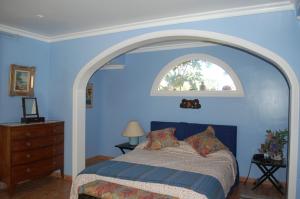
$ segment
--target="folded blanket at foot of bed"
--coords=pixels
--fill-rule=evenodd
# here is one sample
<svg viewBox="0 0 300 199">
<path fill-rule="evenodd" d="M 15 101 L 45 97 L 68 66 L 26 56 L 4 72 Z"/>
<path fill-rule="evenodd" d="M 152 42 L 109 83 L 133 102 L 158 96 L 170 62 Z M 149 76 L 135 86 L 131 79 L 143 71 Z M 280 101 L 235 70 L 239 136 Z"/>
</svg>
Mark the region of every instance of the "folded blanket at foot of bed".
<svg viewBox="0 0 300 199">
<path fill-rule="evenodd" d="M 138 189 L 113 183 L 98 180 L 91 182 L 81 186 L 78 188 L 79 198 L 91 198 L 108 199 L 112 199 L 116 198 L 121 199 L 179 199 L 175 197 L 145 191 Z"/>
<path fill-rule="evenodd" d="M 225 199 L 224 191 L 219 181 L 214 177 L 198 173 L 167 168 L 133 163 L 118 161 L 105 161 L 84 169 L 80 174 L 93 174 L 127 180 L 143 182 L 152 183 L 156 183 L 184 188 L 191 190 L 204 195 L 209 199 Z"/>
</svg>

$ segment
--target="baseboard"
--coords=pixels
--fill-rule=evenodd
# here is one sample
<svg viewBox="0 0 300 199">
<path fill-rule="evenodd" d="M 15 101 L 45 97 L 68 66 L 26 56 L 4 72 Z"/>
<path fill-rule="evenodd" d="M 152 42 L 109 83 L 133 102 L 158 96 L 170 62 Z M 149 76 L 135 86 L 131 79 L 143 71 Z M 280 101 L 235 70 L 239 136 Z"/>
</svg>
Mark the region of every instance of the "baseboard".
<svg viewBox="0 0 300 199">
<path fill-rule="evenodd" d="M 72 182 L 72 176 L 66 175 L 64 175 L 64 180 L 67 181 Z"/>
<path fill-rule="evenodd" d="M 62 179 L 61 174 L 61 172 L 60 171 L 56 171 L 54 172 L 50 175 L 56 178 Z M 65 174 L 63 180 L 70 182 L 72 182 L 72 176 L 66 175 Z"/>
<path fill-rule="evenodd" d="M 89 166 L 96 163 L 103 161 L 112 159 L 114 157 L 99 155 L 95 156 L 94 156 L 86 159 L 86 166 Z"/>
<path fill-rule="evenodd" d="M 256 180 L 256 178 L 248 178 L 247 183 L 248 184 L 255 184 Z M 268 180 L 264 181 L 262 184 L 265 186 L 273 186 L 271 182 Z M 247 178 L 247 177 L 242 176 L 238 179 L 240 179 L 240 183 L 245 183 L 245 182 Z M 286 185 L 286 182 L 280 182 L 283 187 L 287 186 Z"/>
</svg>

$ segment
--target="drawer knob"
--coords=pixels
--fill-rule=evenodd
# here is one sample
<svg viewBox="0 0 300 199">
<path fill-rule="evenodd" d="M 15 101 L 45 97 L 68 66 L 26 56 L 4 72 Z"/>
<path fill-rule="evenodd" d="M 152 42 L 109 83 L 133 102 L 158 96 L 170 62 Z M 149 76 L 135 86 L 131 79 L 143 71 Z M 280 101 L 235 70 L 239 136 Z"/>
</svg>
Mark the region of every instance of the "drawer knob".
<svg viewBox="0 0 300 199">
<path fill-rule="evenodd" d="M 26 155 L 27 158 L 31 158 L 31 155 L 29 154 Z"/>
<path fill-rule="evenodd" d="M 28 167 L 26 170 L 27 173 L 30 173 L 31 171 L 30 167 L 29 169 Z"/>
<path fill-rule="evenodd" d="M 30 131 L 29 133 L 28 131 L 26 134 L 27 137 L 30 137 L 31 135 Z"/>
<path fill-rule="evenodd" d="M 56 161 L 54 161 L 53 164 L 56 165 Z"/>
<path fill-rule="evenodd" d="M 31 146 L 31 143 L 30 142 L 26 142 L 26 146 L 29 146 L 27 147 Z"/>
</svg>

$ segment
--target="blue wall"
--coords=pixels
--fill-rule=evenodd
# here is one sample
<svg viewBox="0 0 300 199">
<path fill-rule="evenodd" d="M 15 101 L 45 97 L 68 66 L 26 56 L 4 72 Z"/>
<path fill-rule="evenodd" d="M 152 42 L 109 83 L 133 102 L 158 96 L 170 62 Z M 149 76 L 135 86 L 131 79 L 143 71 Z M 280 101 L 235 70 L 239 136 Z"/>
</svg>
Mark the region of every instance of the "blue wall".
<svg viewBox="0 0 300 199">
<path fill-rule="evenodd" d="M 49 48 L 50 50 L 49 44 L 31 39 L 1 33 L 0 36 L 0 122 L 14 122 L 19 121 L 22 116 L 22 110 L 21 97 L 16 96 L 12 97 L 8 95 L 8 89 L 10 68 L 10 64 L 14 64 L 28 66 L 36 66 L 35 95 L 38 99 L 39 111 L 40 115 L 47 117 L 48 115 L 48 103 L 49 95 L 48 97 L 49 87 L 48 89 L 49 81 Z"/>
<path fill-rule="evenodd" d="M 114 44 L 144 33 L 162 30 L 179 29 L 183 28 L 218 32 L 239 37 L 258 44 L 278 54 L 288 61 L 298 76 L 300 76 L 300 70 L 296 67 L 300 65 L 299 55 L 300 47 L 300 24 L 293 11 L 287 11 L 285 12 L 279 12 L 228 18 L 203 21 L 150 28 L 110 34 L 58 42 L 50 44 L 50 78 L 53 83 L 49 91 L 49 105 L 52 109 L 49 109 L 49 116 L 53 118 L 62 119 L 66 121 L 65 162 L 65 169 L 67 174 L 71 174 L 71 159 L 72 141 L 71 137 L 72 113 L 72 86 L 76 75 L 85 64 L 101 52 Z"/>
<path fill-rule="evenodd" d="M 95 73 L 91 80 L 95 86 L 95 107 L 93 112 L 87 112 L 87 125 L 92 125 L 87 128 L 87 150 L 92 149 L 98 149 L 98 154 L 113 156 L 121 155 L 120 151 L 112 146 L 128 140 L 120 135 L 128 121 L 134 119 L 140 121 L 145 130 L 149 131 L 149 125 L 151 120 L 172 121 L 179 121 L 200 123 L 223 124 L 238 125 L 238 145 L 237 152 L 238 161 L 240 165 L 241 176 L 246 176 L 248 171 L 250 159 L 264 141 L 266 129 L 283 129 L 288 128 L 288 97 L 289 91 L 287 83 L 281 73 L 272 65 L 254 56 L 239 50 L 223 46 L 212 46 L 192 49 L 183 49 L 132 54 L 126 54 L 125 70 L 101 70 Z M 243 86 L 245 93 L 245 97 L 199 97 L 202 107 L 200 110 L 192 110 L 180 109 L 179 106 L 182 97 L 166 97 L 150 96 L 151 89 L 155 78 L 162 68 L 175 58 L 192 53 L 204 53 L 209 54 L 221 59 L 231 66 L 239 77 Z M 285 181 L 285 170 L 283 170 L 280 176 L 281 180 Z M 254 168 L 251 174 L 256 177 L 259 173 Z M 93 153 L 92 151 L 87 151 L 87 155 Z M 97 143 L 93 140 L 97 137 Z M 95 136 L 96 129 L 98 132 Z M 94 148 L 90 146 L 94 144 Z"/>
<path fill-rule="evenodd" d="M 236 36 L 257 44 L 274 52 L 286 60 L 291 66 L 299 79 L 300 75 L 300 62 L 299 58 L 300 46 L 300 22 L 296 19 L 295 11 L 284 11 L 263 14 L 233 17 L 170 25 L 128 31 L 77 39 L 58 42 L 48 44 L 28 39 L 21 38 L 18 42 L 1 38 L 0 56 L 1 70 L 1 99 L 1 121 L 8 120 L 19 120 L 19 115 L 18 102 L 17 98 L 11 98 L 7 97 L 6 89 L 7 75 L 7 68 L 11 61 L 2 61 L 9 58 L 13 62 L 18 61 L 18 64 L 36 65 L 38 67 L 50 66 L 45 71 L 38 69 L 44 74 L 40 76 L 42 83 L 36 89 L 40 91 L 40 101 L 45 101 L 44 109 L 47 110 L 47 99 L 48 101 L 48 118 L 65 120 L 65 172 L 70 176 L 72 168 L 72 88 L 75 77 L 83 66 L 89 61 L 104 50 L 121 41 L 146 33 L 163 30 L 182 29 L 189 29 L 218 32 L 229 35 Z M 13 46 L 26 50 L 12 50 Z M 48 85 L 42 86 L 45 81 L 49 81 Z M 300 172 L 298 172 L 298 182 L 300 179 Z M 300 170 L 300 163 L 298 163 L 298 171 Z M 297 184 L 299 191 L 300 189 L 300 183 Z M 48 92 L 43 92 L 45 87 Z M 51 48 L 48 54 L 48 48 Z M 298 160 L 300 159 L 300 154 Z"/>
<path fill-rule="evenodd" d="M 86 135 L 86 158 L 92 157 L 98 155 L 100 150 L 101 144 L 105 143 L 103 142 L 105 141 L 101 140 L 100 135 L 101 130 L 100 129 L 101 125 L 99 125 L 100 118 L 99 111 L 101 109 L 100 104 L 101 106 L 100 100 L 102 93 L 97 91 L 100 91 L 101 81 L 97 76 L 93 75 L 89 81 L 89 83 L 92 83 L 94 92 L 93 95 L 93 108 L 87 108 L 86 111 L 86 133 L 87 131 Z"/>
</svg>

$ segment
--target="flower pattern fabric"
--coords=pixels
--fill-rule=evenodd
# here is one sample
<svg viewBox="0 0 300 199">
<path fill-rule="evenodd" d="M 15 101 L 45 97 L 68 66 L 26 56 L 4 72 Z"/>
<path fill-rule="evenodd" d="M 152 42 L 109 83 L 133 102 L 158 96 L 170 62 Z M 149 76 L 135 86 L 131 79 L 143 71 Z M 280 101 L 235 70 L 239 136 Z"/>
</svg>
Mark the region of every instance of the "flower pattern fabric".
<svg viewBox="0 0 300 199">
<path fill-rule="evenodd" d="M 167 128 L 165 129 L 164 129 L 153 131 L 150 132 L 147 137 L 148 138 L 148 142 L 146 146 L 145 145 L 145 149 L 152 150 L 158 150 L 162 148 L 169 147 L 178 147 L 179 145 L 179 143 L 177 139 L 174 134 L 176 129 L 174 128 Z"/>
<path fill-rule="evenodd" d="M 213 153 L 217 151 L 225 149 L 227 150 L 227 148 L 216 136 L 215 138 L 215 133 L 213 127 L 209 126 L 208 126 L 206 130 L 204 131 L 189 137 L 186 139 L 184 140 L 188 143 L 198 152 L 201 156 L 206 157 L 208 154 Z"/>
<path fill-rule="evenodd" d="M 96 198 L 107 199 L 179 199 L 175 197 L 174 197 L 146 191 L 126 186 L 120 185 L 115 183 L 107 182 L 101 180 L 97 180 L 83 185 L 78 188 L 78 193 L 87 195 L 92 196 Z"/>
</svg>

